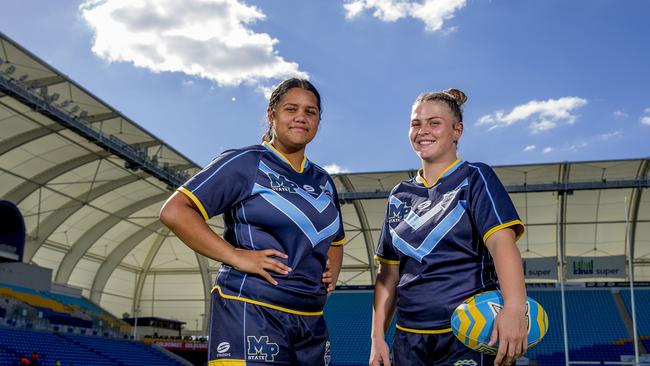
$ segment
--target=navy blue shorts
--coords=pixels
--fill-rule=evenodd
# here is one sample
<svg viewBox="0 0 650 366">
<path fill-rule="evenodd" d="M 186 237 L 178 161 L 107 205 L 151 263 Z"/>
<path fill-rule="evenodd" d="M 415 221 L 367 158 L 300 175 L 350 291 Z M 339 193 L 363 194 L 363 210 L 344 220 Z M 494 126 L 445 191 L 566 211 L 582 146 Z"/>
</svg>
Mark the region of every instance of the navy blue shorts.
<svg viewBox="0 0 650 366">
<path fill-rule="evenodd" d="M 323 316 L 305 316 L 293 314 L 246 302 L 222 298 L 216 290 L 212 295 L 212 307 L 208 356 L 209 366 L 266 365 L 270 364 L 287 365 L 328 366 L 331 356 L 328 330 Z"/>
<path fill-rule="evenodd" d="M 494 363 L 495 356 L 486 355 L 473 350 L 466 346 L 456 338 L 452 332 L 448 332 L 439 334 L 423 334 L 408 332 L 397 329 L 394 337 L 392 351 L 395 366 L 428 366 L 432 365 L 459 366 L 492 366 Z"/>
</svg>

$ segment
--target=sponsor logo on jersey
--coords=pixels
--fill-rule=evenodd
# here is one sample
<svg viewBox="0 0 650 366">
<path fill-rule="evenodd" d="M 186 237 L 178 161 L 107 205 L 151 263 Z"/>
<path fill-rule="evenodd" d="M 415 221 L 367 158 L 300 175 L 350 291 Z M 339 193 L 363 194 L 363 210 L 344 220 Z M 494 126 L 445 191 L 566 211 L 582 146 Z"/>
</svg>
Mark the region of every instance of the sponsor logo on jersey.
<svg viewBox="0 0 650 366">
<path fill-rule="evenodd" d="M 217 352 L 219 353 L 223 353 L 227 352 L 230 348 L 230 344 L 227 342 L 223 342 L 219 344 L 218 344 L 217 348 Z"/>
<path fill-rule="evenodd" d="M 309 185 L 305 184 L 304 186 L 303 184 L 303 189 L 309 193 L 313 193 L 312 194 L 315 192 L 315 188 Z"/>
<path fill-rule="evenodd" d="M 232 354 L 228 353 L 228 352 L 230 348 L 230 344 L 227 342 L 222 342 L 218 344 L 216 349 L 217 353 L 217 357 L 228 357 Z"/>
</svg>

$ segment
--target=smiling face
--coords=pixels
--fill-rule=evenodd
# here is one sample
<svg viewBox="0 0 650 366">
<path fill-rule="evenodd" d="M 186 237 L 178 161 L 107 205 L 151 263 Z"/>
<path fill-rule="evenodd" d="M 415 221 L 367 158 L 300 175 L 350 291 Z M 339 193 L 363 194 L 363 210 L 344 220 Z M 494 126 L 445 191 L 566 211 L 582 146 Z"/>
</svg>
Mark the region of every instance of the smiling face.
<svg viewBox="0 0 650 366">
<path fill-rule="evenodd" d="M 411 117 L 411 126 L 409 132 L 409 136 L 412 147 L 421 160 L 431 163 L 442 162 L 452 162 L 456 159 L 457 147 L 457 142 L 463 131 L 463 122 L 457 121 L 451 110 L 444 102 L 436 101 L 424 101 L 413 106 Z"/>
<path fill-rule="evenodd" d="M 305 146 L 315 137 L 320 119 L 320 113 L 316 96 L 310 91 L 298 87 L 290 89 L 282 95 L 278 103 L 267 111 L 267 115 L 268 119 L 272 125 L 273 133 L 273 138 L 271 142 L 275 147 L 284 152 L 294 152 L 300 150 L 304 150 Z"/>
</svg>

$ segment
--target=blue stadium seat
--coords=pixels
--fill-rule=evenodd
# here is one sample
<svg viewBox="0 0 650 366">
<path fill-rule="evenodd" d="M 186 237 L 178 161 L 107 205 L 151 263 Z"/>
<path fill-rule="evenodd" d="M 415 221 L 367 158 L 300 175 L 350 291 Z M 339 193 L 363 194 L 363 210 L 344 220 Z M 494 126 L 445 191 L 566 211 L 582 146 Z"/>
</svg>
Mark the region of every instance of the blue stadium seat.
<svg viewBox="0 0 650 366">
<path fill-rule="evenodd" d="M 111 366 L 115 365 L 134 366 L 144 365 L 163 366 L 181 366 L 179 362 L 156 349 L 143 343 L 85 336 L 60 335 L 46 332 L 0 328 L 0 365 L 12 365 L 20 356 L 29 357 L 34 351 L 42 355 L 41 364 L 48 366 L 53 366 L 57 358 L 65 365 Z M 5 359 L 9 362 L 1 361 Z"/>
</svg>

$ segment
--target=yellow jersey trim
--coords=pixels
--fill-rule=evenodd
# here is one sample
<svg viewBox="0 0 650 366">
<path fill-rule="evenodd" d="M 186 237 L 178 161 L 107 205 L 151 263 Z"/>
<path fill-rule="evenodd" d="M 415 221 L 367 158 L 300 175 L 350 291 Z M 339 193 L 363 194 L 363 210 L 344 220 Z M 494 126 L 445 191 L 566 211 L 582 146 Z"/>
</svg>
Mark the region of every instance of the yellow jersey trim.
<svg viewBox="0 0 650 366">
<path fill-rule="evenodd" d="M 218 359 L 216 360 L 212 360 L 208 362 L 208 366 L 243 366 L 247 365 L 245 360 L 235 359 Z"/>
<path fill-rule="evenodd" d="M 521 220 L 512 220 L 512 221 L 498 225 L 488 230 L 483 237 L 483 243 L 487 243 L 488 238 L 497 231 L 508 227 L 515 226 L 520 226 L 519 230 L 515 229 L 516 236 L 515 241 L 517 241 L 523 234 L 525 230 L 525 226 Z"/>
<path fill-rule="evenodd" d="M 346 243 L 346 239 L 345 237 L 337 241 L 332 241 L 330 245 L 333 246 L 341 246 Z"/>
<path fill-rule="evenodd" d="M 396 324 L 396 328 L 403 331 L 412 333 L 423 334 L 439 334 L 448 333 L 452 331 L 452 329 L 451 328 L 447 328 L 430 330 L 414 329 L 403 327 L 398 324 Z"/>
<path fill-rule="evenodd" d="M 426 188 L 431 188 L 436 185 L 440 178 L 456 165 L 462 161 L 462 159 L 458 158 L 441 172 L 433 183 L 431 184 L 428 183 L 423 174 L 423 169 L 419 169 L 418 172 L 418 179 L 424 184 Z"/>
<path fill-rule="evenodd" d="M 270 304 L 242 297 L 229 295 L 224 294 L 218 285 L 211 288 L 211 294 L 216 289 L 222 298 L 231 300 L 240 301 L 257 305 L 288 313 L 297 315 L 306 316 L 318 316 L 323 315 L 323 311 L 313 312 L 309 312 L 294 310 Z"/>
<path fill-rule="evenodd" d="M 285 155 L 274 147 L 273 145 L 266 141 L 264 141 L 263 144 L 264 145 L 271 149 L 277 154 L 295 171 L 299 173 L 303 173 L 306 162 L 307 159 L 305 155 L 303 155 L 303 159 L 299 170 L 296 170 Z"/>
<path fill-rule="evenodd" d="M 380 262 L 386 264 L 397 265 L 401 262 L 398 260 L 393 260 L 387 259 L 380 257 L 377 254 L 376 256 L 375 254 L 374 259 Z"/>
<path fill-rule="evenodd" d="M 209 220 L 209 217 L 203 205 L 200 201 L 192 192 L 187 189 L 183 187 L 179 187 L 177 190 L 181 192 L 191 199 L 194 203 L 199 209 L 201 213 L 205 220 L 205 221 Z"/>
</svg>

